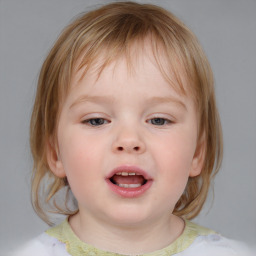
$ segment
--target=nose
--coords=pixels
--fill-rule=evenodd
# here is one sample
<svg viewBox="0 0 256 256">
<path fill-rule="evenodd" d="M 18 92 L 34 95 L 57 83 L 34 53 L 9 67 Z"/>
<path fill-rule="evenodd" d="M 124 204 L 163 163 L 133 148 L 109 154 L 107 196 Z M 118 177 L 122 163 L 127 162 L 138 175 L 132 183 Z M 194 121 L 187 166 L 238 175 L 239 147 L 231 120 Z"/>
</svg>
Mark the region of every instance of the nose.
<svg viewBox="0 0 256 256">
<path fill-rule="evenodd" d="M 113 151 L 116 153 L 122 153 L 120 152 L 126 153 L 130 153 L 141 154 L 145 152 L 146 148 L 145 144 L 143 140 L 140 136 L 138 130 L 137 132 L 136 128 L 129 128 L 129 130 L 126 128 L 122 128 L 118 134 L 114 142 L 113 143 Z"/>
</svg>

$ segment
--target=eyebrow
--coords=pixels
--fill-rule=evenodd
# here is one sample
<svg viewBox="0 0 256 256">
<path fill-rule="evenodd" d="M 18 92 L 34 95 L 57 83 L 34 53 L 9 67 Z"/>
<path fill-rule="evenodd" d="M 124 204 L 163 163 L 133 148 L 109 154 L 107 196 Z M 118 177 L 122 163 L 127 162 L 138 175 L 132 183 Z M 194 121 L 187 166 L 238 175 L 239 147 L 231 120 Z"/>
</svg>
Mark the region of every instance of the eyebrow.
<svg viewBox="0 0 256 256">
<path fill-rule="evenodd" d="M 81 103 L 88 102 L 99 103 L 103 103 L 107 104 L 111 103 L 115 101 L 114 97 L 110 96 L 96 96 L 82 95 L 82 96 L 78 98 L 71 104 L 70 109 L 77 105 Z"/>
<path fill-rule="evenodd" d="M 175 97 L 165 96 L 167 97 L 154 97 L 150 98 L 147 100 L 149 104 L 153 104 L 166 103 L 172 103 L 176 104 L 180 106 L 186 110 L 187 110 L 187 108 L 184 102 L 181 100 Z"/>
<path fill-rule="evenodd" d="M 71 104 L 70 109 L 77 105 L 81 103 L 88 102 L 99 103 L 108 104 L 112 103 L 116 101 L 114 97 L 112 96 L 95 96 L 83 95 L 77 99 Z M 187 110 L 187 108 L 184 102 L 175 97 L 171 97 L 170 96 L 166 97 L 153 97 L 146 99 L 146 104 L 151 105 L 155 105 L 161 103 L 173 103 L 177 105 L 178 105 L 186 110 Z"/>
</svg>

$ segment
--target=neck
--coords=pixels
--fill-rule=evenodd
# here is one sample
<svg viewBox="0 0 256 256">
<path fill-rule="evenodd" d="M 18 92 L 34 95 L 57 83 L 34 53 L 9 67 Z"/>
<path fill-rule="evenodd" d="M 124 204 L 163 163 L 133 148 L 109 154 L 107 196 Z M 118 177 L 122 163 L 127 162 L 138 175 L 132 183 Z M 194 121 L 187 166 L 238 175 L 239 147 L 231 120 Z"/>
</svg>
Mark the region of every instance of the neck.
<svg viewBox="0 0 256 256">
<path fill-rule="evenodd" d="M 152 252 L 163 248 L 167 246 L 177 239 L 181 234 L 184 228 L 184 221 L 180 218 L 173 215 L 169 215 L 156 221 L 152 221 L 149 223 L 141 223 L 137 225 L 114 225 L 108 222 L 100 221 L 88 216 L 84 216 L 79 213 L 78 214 L 70 218 L 69 222 L 75 234 L 84 242 L 103 250 L 123 254 L 139 254 Z"/>
</svg>

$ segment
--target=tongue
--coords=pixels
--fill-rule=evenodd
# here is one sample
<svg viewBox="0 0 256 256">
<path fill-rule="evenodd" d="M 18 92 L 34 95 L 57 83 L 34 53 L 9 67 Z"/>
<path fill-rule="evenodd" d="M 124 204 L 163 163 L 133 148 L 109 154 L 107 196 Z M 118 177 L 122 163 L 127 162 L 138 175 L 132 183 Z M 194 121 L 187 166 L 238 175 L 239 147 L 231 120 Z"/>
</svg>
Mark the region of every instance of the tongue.
<svg viewBox="0 0 256 256">
<path fill-rule="evenodd" d="M 111 179 L 113 183 L 118 184 L 116 185 L 121 184 L 139 184 L 143 185 L 145 180 L 143 176 L 141 175 L 128 176 L 114 175 Z"/>
</svg>

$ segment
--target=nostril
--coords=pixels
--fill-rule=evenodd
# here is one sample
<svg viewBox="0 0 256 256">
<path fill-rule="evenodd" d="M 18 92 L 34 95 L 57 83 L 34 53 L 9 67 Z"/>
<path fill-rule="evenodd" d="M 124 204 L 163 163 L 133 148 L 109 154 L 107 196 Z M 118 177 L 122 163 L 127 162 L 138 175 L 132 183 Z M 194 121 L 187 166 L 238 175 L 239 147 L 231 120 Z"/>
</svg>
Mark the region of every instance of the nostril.
<svg viewBox="0 0 256 256">
<path fill-rule="evenodd" d="M 138 146 L 134 147 L 133 148 L 134 151 L 139 151 L 140 149 L 140 147 Z M 118 147 L 117 148 L 118 151 L 122 151 L 125 149 L 121 146 L 120 146 Z"/>
</svg>

